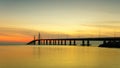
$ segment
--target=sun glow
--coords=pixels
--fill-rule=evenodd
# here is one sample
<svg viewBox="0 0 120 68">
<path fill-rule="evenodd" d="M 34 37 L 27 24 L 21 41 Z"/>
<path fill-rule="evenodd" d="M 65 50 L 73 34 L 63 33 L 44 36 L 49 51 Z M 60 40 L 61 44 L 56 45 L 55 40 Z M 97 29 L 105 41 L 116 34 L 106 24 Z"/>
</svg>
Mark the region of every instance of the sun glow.
<svg viewBox="0 0 120 68">
<path fill-rule="evenodd" d="M 32 39 L 33 35 L 37 36 L 36 35 L 40 32 L 42 34 L 42 38 L 58 38 L 63 37 L 61 38 L 68 37 L 93 37 L 116 36 L 120 36 L 120 30 L 119 32 L 120 26 L 120 10 L 118 6 L 120 6 L 119 1 L 99 1 L 97 0 L 93 2 L 94 1 L 81 0 L 77 0 L 71 1 L 73 0 L 67 1 L 68 0 L 63 1 L 61 0 L 43 1 L 39 0 L 39 1 L 16 1 L 0 1 L 0 10 L 1 8 L 0 15 L 1 15 L 0 18 L 0 41 L 19 41 L 22 42 L 27 41 Z M 17 39 L 15 40 L 15 38 L 19 38 Z"/>
</svg>

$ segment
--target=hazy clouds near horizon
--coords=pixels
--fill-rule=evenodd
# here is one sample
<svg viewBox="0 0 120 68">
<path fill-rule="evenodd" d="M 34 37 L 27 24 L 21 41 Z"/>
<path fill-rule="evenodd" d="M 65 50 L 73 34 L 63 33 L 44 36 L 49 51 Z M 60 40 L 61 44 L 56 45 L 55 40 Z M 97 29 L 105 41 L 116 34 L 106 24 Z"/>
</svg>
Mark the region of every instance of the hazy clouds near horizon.
<svg viewBox="0 0 120 68">
<path fill-rule="evenodd" d="M 25 40 L 29 40 L 33 38 L 31 36 L 40 32 L 44 34 L 43 36 L 45 36 L 42 38 L 54 37 L 52 38 L 57 38 L 60 33 L 62 37 L 68 37 L 66 36 L 73 37 L 79 37 L 77 36 L 87 37 L 91 36 L 94 37 L 99 35 L 97 34 L 101 32 L 101 36 L 113 36 L 115 32 L 116 34 L 116 36 L 120 36 L 119 33 L 120 33 L 119 28 L 120 30 L 120 7 L 119 9 L 120 4 L 120 0 L 0 0 L 0 10 L 1 8 L 0 15 L 0 29 L 1 33 L 0 40 L 1 42 L 3 38 L 8 40 L 5 41 L 10 41 L 11 37 L 15 36 L 15 37 L 31 37 L 29 38 Z M 17 41 L 24 40 L 26 39 L 23 38 Z"/>
</svg>

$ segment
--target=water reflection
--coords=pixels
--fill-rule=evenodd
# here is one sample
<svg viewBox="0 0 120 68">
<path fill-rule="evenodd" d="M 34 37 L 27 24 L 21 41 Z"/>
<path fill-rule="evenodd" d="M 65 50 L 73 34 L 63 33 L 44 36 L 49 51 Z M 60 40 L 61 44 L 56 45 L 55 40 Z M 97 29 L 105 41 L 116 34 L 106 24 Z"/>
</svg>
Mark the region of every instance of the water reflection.
<svg viewBox="0 0 120 68">
<path fill-rule="evenodd" d="M 0 68 L 120 68 L 120 50 L 118 49 L 101 48 L 95 47 L 88 47 L 72 46 L 0 46 Z"/>
<path fill-rule="evenodd" d="M 41 47 L 35 47 L 37 46 L 33 47 L 33 55 L 39 58 L 40 56 L 40 51 L 41 53 L 40 48 Z"/>
<path fill-rule="evenodd" d="M 116 61 L 115 59 L 119 60 L 120 59 L 116 56 L 119 56 L 120 58 L 120 51 L 115 49 L 108 49 L 93 47 L 95 48 L 89 47 L 84 47 L 68 46 L 45 46 L 41 47 L 36 47 L 36 51 L 39 51 L 34 54 L 36 54 L 35 57 L 36 55 L 40 64 L 41 62 L 41 66 L 46 67 L 47 64 L 47 67 L 55 67 L 59 68 L 58 67 L 62 68 L 66 67 L 64 68 L 73 68 L 71 67 L 77 68 L 81 67 L 88 68 L 96 68 L 96 67 L 98 68 L 103 67 L 103 68 L 105 67 L 106 68 L 106 66 L 111 68 L 113 68 L 111 67 L 116 65 L 112 62 L 115 62 L 118 67 L 120 67 L 118 64 L 120 63 L 114 61 Z M 111 66 L 109 66 L 109 64 L 114 64 Z M 112 60 L 113 59 L 115 60 Z"/>
</svg>

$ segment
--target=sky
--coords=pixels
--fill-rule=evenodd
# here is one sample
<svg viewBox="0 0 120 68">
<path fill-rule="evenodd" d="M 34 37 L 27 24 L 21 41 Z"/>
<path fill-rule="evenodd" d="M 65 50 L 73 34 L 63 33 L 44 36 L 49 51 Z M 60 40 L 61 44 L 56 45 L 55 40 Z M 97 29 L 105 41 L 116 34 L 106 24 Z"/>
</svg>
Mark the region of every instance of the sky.
<svg viewBox="0 0 120 68">
<path fill-rule="evenodd" d="M 120 0 L 0 0 L 0 44 L 16 43 L 16 44 L 20 43 L 24 43 L 28 42 L 32 40 L 34 35 L 37 37 L 37 36 L 40 31 L 41 35 L 41 38 L 60 38 L 79 37 L 107 37 L 120 36 L 120 7 L 119 9 L 120 4 Z"/>
</svg>

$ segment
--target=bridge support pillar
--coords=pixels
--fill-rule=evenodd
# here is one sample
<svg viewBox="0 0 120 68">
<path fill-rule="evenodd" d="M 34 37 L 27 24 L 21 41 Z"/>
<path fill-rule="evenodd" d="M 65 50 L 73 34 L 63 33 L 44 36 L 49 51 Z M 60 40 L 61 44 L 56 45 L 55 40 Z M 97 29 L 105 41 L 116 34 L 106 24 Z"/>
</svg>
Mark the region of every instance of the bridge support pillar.
<svg viewBox="0 0 120 68">
<path fill-rule="evenodd" d="M 41 44 L 40 42 L 41 42 L 40 38 L 40 34 L 39 32 L 38 39 L 38 45 L 42 45 Z"/>
<path fill-rule="evenodd" d="M 54 43 L 53 39 L 52 41 L 51 39 L 51 45 L 55 44 Z"/>
<path fill-rule="evenodd" d="M 36 45 L 36 41 L 32 42 L 35 44 L 33 45 Z"/>
<path fill-rule="evenodd" d="M 72 41 L 70 39 L 69 41 L 69 45 L 72 45 Z"/>
<path fill-rule="evenodd" d="M 74 39 L 73 43 L 74 41 L 74 45 L 76 45 L 76 41 Z"/>
<path fill-rule="evenodd" d="M 66 45 L 66 40 L 64 40 L 64 45 Z"/>
<path fill-rule="evenodd" d="M 61 45 L 63 45 L 63 40 L 61 40 Z"/>
<path fill-rule="evenodd" d="M 56 45 L 56 40 L 53 40 L 53 45 Z"/>
<path fill-rule="evenodd" d="M 54 40 L 55 44 L 56 46 L 56 40 Z"/>
<path fill-rule="evenodd" d="M 103 44 L 106 44 L 106 40 L 105 41 L 104 39 Z"/>
<path fill-rule="evenodd" d="M 60 41 L 58 39 L 58 45 L 60 45 Z"/>
<path fill-rule="evenodd" d="M 56 44 L 55 43 L 54 40 L 51 41 L 53 42 L 52 45 Z"/>
<path fill-rule="evenodd" d="M 90 46 L 90 42 L 91 41 L 87 40 L 87 46 Z"/>
<path fill-rule="evenodd" d="M 40 40 L 39 38 L 38 43 L 38 45 L 41 45 Z"/>
<path fill-rule="evenodd" d="M 45 45 L 45 40 L 43 40 L 43 45 Z"/>
<path fill-rule="evenodd" d="M 49 40 L 49 45 L 51 45 L 51 40 Z"/>
<path fill-rule="evenodd" d="M 53 46 L 55 42 L 53 41 L 55 40 L 52 40 L 52 44 Z"/>
<path fill-rule="evenodd" d="M 48 40 L 44 40 L 47 42 L 44 44 L 48 45 Z"/>
<path fill-rule="evenodd" d="M 55 45 L 55 40 L 53 40 L 53 45 Z"/>
<path fill-rule="evenodd" d="M 34 37 L 34 43 L 33 41 L 34 45 L 36 45 L 35 36 Z"/>
<path fill-rule="evenodd" d="M 82 44 L 80 45 L 85 46 L 85 40 L 82 40 Z"/>
</svg>

